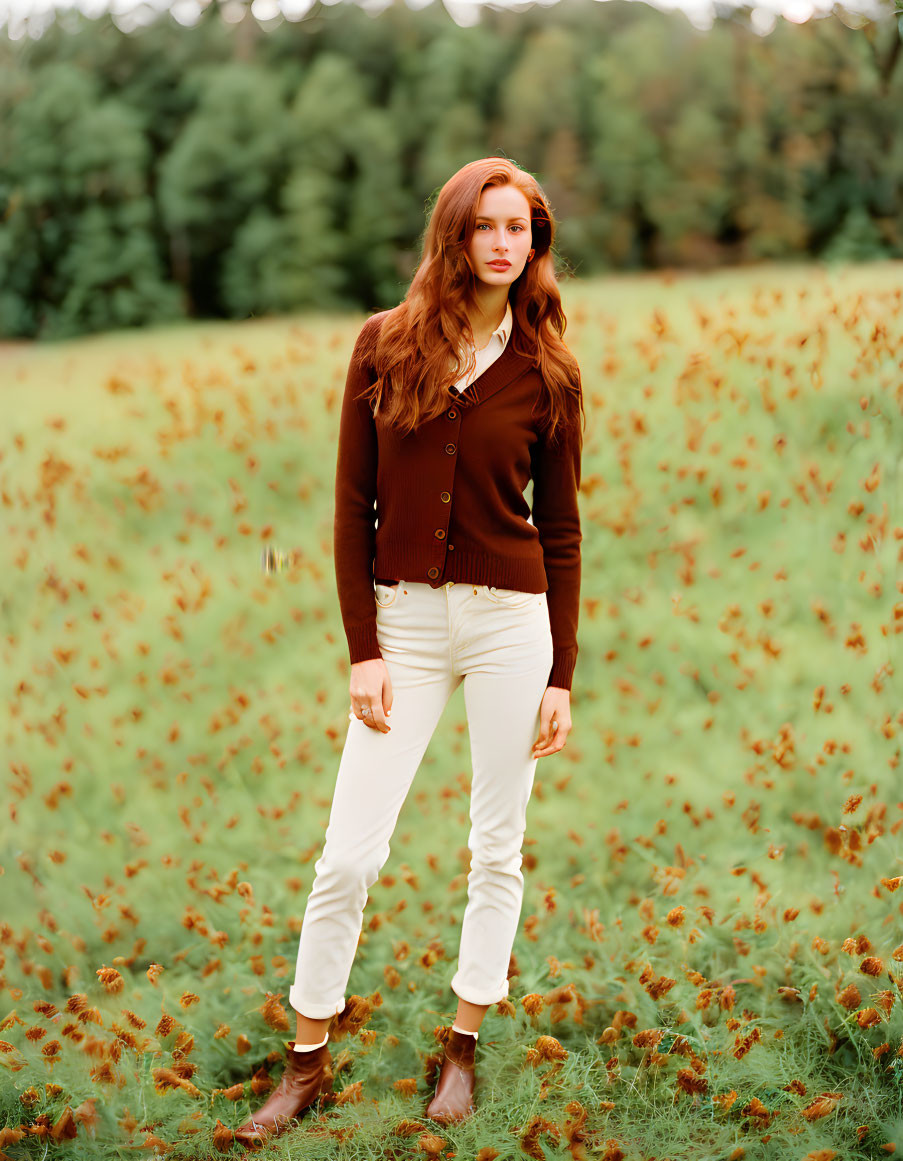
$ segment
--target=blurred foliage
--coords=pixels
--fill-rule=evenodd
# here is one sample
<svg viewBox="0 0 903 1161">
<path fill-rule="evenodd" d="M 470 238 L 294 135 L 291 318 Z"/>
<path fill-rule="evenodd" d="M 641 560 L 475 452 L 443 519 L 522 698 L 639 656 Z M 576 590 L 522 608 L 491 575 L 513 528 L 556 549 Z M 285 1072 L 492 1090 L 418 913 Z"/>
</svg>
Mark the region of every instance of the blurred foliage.
<svg viewBox="0 0 903 1161">
<path fill-rule="evenodd" d="M 560 222 L 557 255 L 561 274 L 667 267 L 703 267 L 814 256 L 846 261 L 903 256 L 903 148 L 895 128 L 901 99 L 900 36 L 894 15 L 871 22 L 841 10 L 798 26 L 780 20 L 768 37 L 755 34 L 743 9 L 721 16 L 707 33 L 692 28 L 684 15 L 636 5 L 570 0 L 521 12 L 484 10 L 476 27 L 458 27 L 438 2 L 413 12 L 397 0 L 375 16 L 354 4 L 317 4 L 303 20 L 261 28 L 250 15 L 230 26 L 213 3 L 191 29 L 166 16 L 132 35 L 120 31 L 110 15 L 90 21 L 76 12 L 61 13 L 41 38 L 0 43 L 0 334 L 49 338 L 198 317 L 238 318 L 310 308 L 374 310 L 400 301 L 417 262 L 428 201 L 459 166 L 481 155 L 509 156 L 541 180 Z"/>
</svg>

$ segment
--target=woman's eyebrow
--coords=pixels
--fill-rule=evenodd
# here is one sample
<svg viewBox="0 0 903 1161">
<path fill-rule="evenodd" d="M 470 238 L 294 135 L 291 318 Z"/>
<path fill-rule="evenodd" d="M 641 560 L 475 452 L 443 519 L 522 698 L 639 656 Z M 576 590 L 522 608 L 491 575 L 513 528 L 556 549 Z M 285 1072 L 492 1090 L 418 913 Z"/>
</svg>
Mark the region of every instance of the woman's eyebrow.
<svg viewBox="0 0 903 1161">
<path fill-rule="evenodd" d="M 489 221 L 494 221 L 495 219 L 489 216 L 483 215 L 478 215 L 476 219 L 478 221 L 482 220 Z M 527 219 L 522 216 L 516 216 L 508 219 L 509 222 L 516 221 L 527 221 Z"/>
</svg>

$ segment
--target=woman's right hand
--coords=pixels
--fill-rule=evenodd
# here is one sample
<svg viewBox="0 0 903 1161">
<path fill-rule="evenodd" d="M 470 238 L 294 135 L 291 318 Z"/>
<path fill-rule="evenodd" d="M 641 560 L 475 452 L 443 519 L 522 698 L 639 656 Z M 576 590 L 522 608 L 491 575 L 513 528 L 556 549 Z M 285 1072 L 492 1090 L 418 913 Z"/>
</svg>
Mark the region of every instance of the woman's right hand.
<svg viewBox="0 0 903 1161">
<path fill-rule="evenodd" d="M 390 676 L 384 659 L 380 657 L 351 664 L 350 690 L 351 708 L 354 716 L 361 720 L 369 727 L 385 733 L 392 729 L 386 719 L 390 714 L 393 699 Z M 371 711 L 365 715 L 361 712 L 366 707 Z"/>
</svg>

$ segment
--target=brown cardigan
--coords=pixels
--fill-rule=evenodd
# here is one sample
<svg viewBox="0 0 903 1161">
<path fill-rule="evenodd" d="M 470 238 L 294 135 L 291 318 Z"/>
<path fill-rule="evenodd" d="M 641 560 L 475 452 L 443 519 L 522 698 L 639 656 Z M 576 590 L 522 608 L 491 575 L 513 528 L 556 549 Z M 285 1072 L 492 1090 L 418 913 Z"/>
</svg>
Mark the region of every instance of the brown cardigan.
<svg viewBox="0 0 903 1161">
<path fill-rule="evenodd" d="M 508 344 L 500 356 L 450 403 L 446 411 L 403 438 L 377 418 L 359 393 L 377 378 L 367 358 L 381 321 L 388 310 L 369 317 L 359 334 L 349 366 L 340 416 L 335 492 L 334 549 L 338 596 L 351 663 L 382 656 L 377 641 L 374 577 L 426 582 L 436 588 L 452 580 L 546 594 L 554 649 L 548 685 L 570 690 L 576 658 L 581 572 L 581 533 L 578 503 L 582 442 L 579 425 L 551 447 L 532 411 L 542 388 L 540 372 Z M 522 493 L 533 477 L 532 513 Z"/>
</svg>

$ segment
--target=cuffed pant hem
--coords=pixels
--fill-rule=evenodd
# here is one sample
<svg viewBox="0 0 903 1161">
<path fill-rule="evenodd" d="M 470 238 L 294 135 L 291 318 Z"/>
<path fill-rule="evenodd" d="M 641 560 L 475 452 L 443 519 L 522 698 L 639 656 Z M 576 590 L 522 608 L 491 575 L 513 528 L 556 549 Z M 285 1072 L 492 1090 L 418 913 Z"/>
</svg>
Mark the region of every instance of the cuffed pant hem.
<svg viewBox="0 0 903 1161">
<path fill-rule="evenodd" d="M 329 1018 L 342 1012 L 346 1004 L 344 996 L 338 1003 L 308 1002 L 297 990 L 293 984 L 289 992 L 289 1003 L 294 1011 L 311 1019 L 320 1019 Z"/>
<path fill-rule="evenodd" d="M 481 993 L 473 991 L 466 987 L 462 989 L 458 981 L 457 973 L 453 978 L 450 985 L 452 991 L 461 999 L 468 1003 L 482 1006 L 497 1003 L 509 995 L 509 983 L 506 978 L 501 990 L 497 988 L 490 992 Z"/>
</svg>

